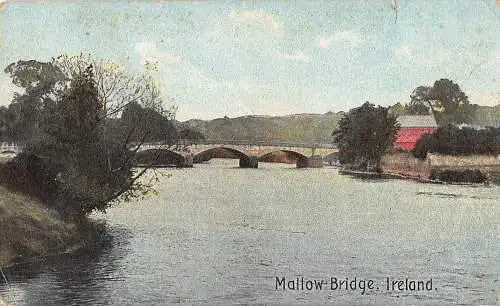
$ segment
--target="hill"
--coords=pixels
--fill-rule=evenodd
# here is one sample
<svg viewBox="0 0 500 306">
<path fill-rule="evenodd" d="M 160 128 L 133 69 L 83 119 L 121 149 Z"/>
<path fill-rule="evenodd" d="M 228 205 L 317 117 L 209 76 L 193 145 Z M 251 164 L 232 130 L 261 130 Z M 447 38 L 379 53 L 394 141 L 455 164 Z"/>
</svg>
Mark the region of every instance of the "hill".
<svg viewBox="0 0 500 306">
<path fill-rule="evenodd" d="M 476 112 L 476 119 L 475 124 L 484 126 L 491 125 L 495 126 L 500 127 L 500 103 L 499 105 L 493 106 L 480 106 L 478 110 Z"/>
<path fill-rule="evenodd" d="M 204 135 L 206 139 L 217 140 L 243 140 L 266 141 L 270 140 L 315 143 L 328 143 L 333 141 L 331 134 L 333 130 L 337 128 L 337 124 L 344 112 L 333 113 L 332 111 L 324 114 L 297 114 L 285 116 L 245 116 L 233 118 L 224 117 L 212 120 L 205 120 L 193 119 L 183 122 L 177 122 L 174 124 L 178 130 L 188 128 L 199 131 Z M 474 125 L 484 126 L 491 125 L 495 125 L 500 123 L 500 105 L 492 107 L 488 106 L 480 106 L 476 113 L 476 118 Z"/>
<path fill-rule="evenodd" d="M 179 127 L 188 127 L 199 131 L 204 135 L 206 139 L 221 140 L 243 140 L 266 141 L 271 140 L 301 142 L 332 142 L 331 133 L 337 127 L 337 123 L 343 114 L 342 112 L 336 113 L 329 112 L 324 114 L 297 114 L 277 117 L 267 116 L 246 116 L 234 118 L 225 117 L 207 121 L 194 119 L 181 123 L 177 123 Z"/>
</svg>

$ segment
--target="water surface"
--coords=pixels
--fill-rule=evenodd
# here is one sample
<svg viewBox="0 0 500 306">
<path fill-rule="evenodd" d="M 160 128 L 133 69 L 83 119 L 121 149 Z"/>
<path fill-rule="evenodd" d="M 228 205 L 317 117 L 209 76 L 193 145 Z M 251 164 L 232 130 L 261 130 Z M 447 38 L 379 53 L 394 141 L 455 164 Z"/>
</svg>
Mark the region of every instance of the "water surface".
<svg viewBox="0 0 500 306">
<path fill-rule="evenodd" d="M 21 305 L 122 305 L 179 303 L 282 303 L 389 304 L 496 304 L 500 296 L 500 224 L 500 188 L 424 184 L 400 180 L 363 180 L 341 175 L 334 168 L 312 169 L 297 169 L 292 165 L 260 163 L 259 169 L 237 169 L 237 160 L 212 160 L 209 164 L 197 165 L 191 169 L 158 170 L 172 175 L 161 177 L 158 186 L 159 196 L 120 205 L 95 218 L 105 218 L 109 225 L 108 236 L 104 244 L 91 252 L 81 252 L 7 270 L 10 286 L 0 285 L 0 296 Z M 276 277 L 288 280 L 298 279 L 331 281 L 332 276 L 340 279 L 373 280 L 379 290 L 332 290 L 329 283 L 320 291 L 276 289 Z M 386 291 L 386 277 L 393 279 L 432 280 L 433 288 L 429 291 Z"/>
</svg>

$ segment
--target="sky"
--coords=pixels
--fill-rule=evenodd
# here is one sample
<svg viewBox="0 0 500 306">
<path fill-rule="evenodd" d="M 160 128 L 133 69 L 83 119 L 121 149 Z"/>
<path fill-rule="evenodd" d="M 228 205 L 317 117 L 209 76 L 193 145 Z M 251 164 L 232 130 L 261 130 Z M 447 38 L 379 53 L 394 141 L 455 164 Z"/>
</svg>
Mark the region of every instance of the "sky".
<svg viewBox="0 0 500 306">
<path fill-rule="evenodd" d="M 348 110 L 367 101 L 386 106 L 399 102 L 407 103 L 412 90 L 421 85 L 431 86 L 438 79 L 447 78 L 456 82 L 469 97 L 470 102 L 483 105 L 500 105 L 500 0 L 365 0 L 285 1 L 271 0 L 249 1 L 38 1 L 0 1 L 0 65 L 2 69 L 12 62 L 31 59 L 47 61 L 62 54 L 75 55 L 82 53 L 90 54 L 97 59 L 111 60 L 124 66 L 133 73 L 143 73 L 145 62 L 158 62 L 158 77 L 168 105 L 178 106 L 177 119 L 212 119 L 225 116 L 232 117 L 247 115 L 280 115 Z M 0 73 L 0 104 L 7 105 L 16 89 L 6 73 Z"/>
</svg>

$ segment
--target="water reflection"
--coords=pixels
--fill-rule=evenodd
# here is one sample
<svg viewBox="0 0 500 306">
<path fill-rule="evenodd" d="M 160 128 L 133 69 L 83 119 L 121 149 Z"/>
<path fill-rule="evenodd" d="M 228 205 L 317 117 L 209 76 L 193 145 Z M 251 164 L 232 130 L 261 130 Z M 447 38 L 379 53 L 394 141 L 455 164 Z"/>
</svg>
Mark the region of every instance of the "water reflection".
<svg viewBox="0 0 500 306">
<path fill-rule="evenodd" d="M 496 200 L 499 198 L 483 196 L 469 195 L 462 194 L 456 193 L 433 192 L 423 192 L 421 191 L 416 193 L 416 195 L 421 195 L 434 196 L 442 198 L 464 198 L 477 199 L 492 200 Z"/>
<path fill-rule="evenodd" d="M 0 295 L 9 303 L 16 305 L 80 305 L 84 304 L 103 305 L 111 304 L 111 298 L 108 287 L 109 281 L 118 282 L 122 280 L 117 271 L 120 266 L 120 262 L 129 251 L 128 247 L 131 234 L 126 228 L 115 226 L 106 229 L 101 238 L 89 249 L 83 249 L 71 254 L 66 254 L 50 257 L 44 260 L 35 261 L 18 265 L 8 268 L 4 271 L 9 282 L 8 286 L 3 283 L 0 287 Z"/>
</svg>

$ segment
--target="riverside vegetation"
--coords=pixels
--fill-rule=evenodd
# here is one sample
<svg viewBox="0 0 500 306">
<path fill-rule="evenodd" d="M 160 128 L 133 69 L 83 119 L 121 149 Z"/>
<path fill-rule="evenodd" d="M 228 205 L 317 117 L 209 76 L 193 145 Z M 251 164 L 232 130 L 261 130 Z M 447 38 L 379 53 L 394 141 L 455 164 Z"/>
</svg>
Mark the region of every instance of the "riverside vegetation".
<svg viewBox="0 0 500 306">
<path fill-rule="evenodd" d="M 70 246 L 93 239 L 99 227 L 92 224 L 87 217 L 93 210 L 104 211 L 114 203 L 144 196 L 153 191 L 151 183 L 139 180 L 148 168 L 138 171 L 133 168 L 135 151 L 130 149 L 131 144 L 140 145 L 145 141 L 158 138 L 156 133 L 173 138 L 171 121 L 175 110 L 163 108 L 164 101 L 154 76 L 156 70 L 154 65 L 146 64 L 146 74 L 138 76 L 132 75 L 119 66 L 107 61 L 96 61 L 87 56 L 82 55 L 74 57 L 61 56 L 49 62 L 21 61 L 9 65 L 4 71 L 10 75 L 14 84 L 24 89 L 23 94 L 15 94 L 13 100 L 7 109 L 3 109 L 2 132 L 2 137 L 14 139 L 24 145 L 24 150 L 12 160 L 0 166 L 0 179 L 2 198 L 0 209 L 1 243 L 0 264 L 4 265 L 16 259 L 47 254 L 67 250 Z"/>
<path fill-rule="evenodd" d="M 396 115 L 401 114 L 421 115 L 430 113 L 434 115 L 439 125 L 438 130 L 433 135 L 424 135 L 417 143 L 412 153 L 416 158 L 425 159 L 428 153 L 434 153 L 463 156 L 479 154 L 497 156 L 500 152 L 500 128 L 489 126 L 479 130 L 469 127 L 460 128 L 456 125 L 470 125 L 476 122 L 475 116 L 480 106 L 469 103 L 468 98 L 456 83 L 447 79 L 442 79 L 435 82 L 432 87 L 421 86 L 416 88 L 410 96 L 411 100 L 410 104 L 404 106 L 400 104 L 387 108 L 380 106 L 376 107 L 368 102 L 359 107 L 352 109 L 340 119 L 338 126 L 332 134 L 339 146 L 339 159 L 346 169 L 356 171 L 382 173 L 381 158 L 386 154 L 393 154 L 397 152 L 393 147 L 396 134 L 400 127 L 396 119 Z M 465 169 L 433 169 L 428 176 L 421 179 L 451 182 L 481 183 L 490 181 L 490 174 L 478 169 Z M 497 167 L 496 165 L 481 165 Z"/>
</svg>

